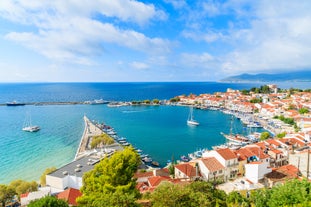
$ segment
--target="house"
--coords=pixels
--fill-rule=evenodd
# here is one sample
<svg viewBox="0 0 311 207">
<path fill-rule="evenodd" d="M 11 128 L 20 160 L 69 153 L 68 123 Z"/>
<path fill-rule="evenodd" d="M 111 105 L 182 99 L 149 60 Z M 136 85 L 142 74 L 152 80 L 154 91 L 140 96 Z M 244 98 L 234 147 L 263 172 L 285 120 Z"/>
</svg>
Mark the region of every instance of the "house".
<svg viewBox="0 0 311 207">
<path fill-rule="evenodd" d="M 208 157 L 204 158 L 198 159 L 198 164 L 202 178 L 207 181 L 216 180 L 224 180 L 224 176 L 225 168 L 215 157 Z"/>
<path fill-rule="evenodd" d="M 200 177 L 199 168 L 196 164 L 197 163 L 192 163 L 192 166 L 191 163 L 182 163 L 180 164 L 175 165 L 175 178 L 187 181 L 194 180 L 199 177 Z"/>
<path fill-rule="evenodd" d="M 42 189 L 38 191 L 30 192 L 23 194 L 20 195 L 21 205 L 22 206 L 26 206 L 32 201 L 42 198 L 51 194 L 50 189 L 48 188 L 42 188 Z"/>
<path fill-rule="evenodd" d="M 227 181 L 228 179 L 232 179 L 236 178 L 238 172 L 238 168 L 239 162 L 238 164 L 238 159 L 237 155 L 227 148 L 222 148 L 224 149 L 220 149 L 204 152 L 202 155 L 203 158 L 210 157 L 212 157 L 216 158 L 219 163 L 225 168 L 224 171 L 224 180 Z"/>
<path fill-rule="evenodd" d="M 90 156 L 86 156 L 72 162 L 66 165 L 47 175 L 46 176 L 46 185 L 52 188 L 52 193 L 60 192 L 68 188 L 72 188 L 79 189 L 82 187 L 82 177 L 84 173 L 89 171 L 93 169 L 95 164 L 99 162 L 99 159 L 94 158 Z"/>
<path fill-rule="evenodd" d="M 290 165 L 285 165 L 278 168 L 273 169 L 271 173 L 268 173 L 265 177 L 266 182 L 268 187 L 272 187 L 279 184 L 283 183 L 287 181 L 298 177 L 300 173 L 298 168 L 293 165 L 292 165 L 288 164 Z"/>
<path fill-rule="evenodd" d="M 70 206 L 77 206 L 77 204 L 76 199 L 81 196 L 82 196 L 82 192 L 81 194 L 80 190 L 72 188 L 69 188 L 64 191 L 58 194 L 57 197 L 58 199 L 62 199 L 66 201 L 69 205 Z"/>
<path fill-rule="evenodd" d="M 254 183 L 257 183 L 263 180 L 265 175 L 271 172 L 272 170 L 269 166 L 269 164 L 264 162 L 256 161 L 257 162 L 253 162 L 246 164 L 245 165 L 245 178 L 249 180 Z"/>
</svg>

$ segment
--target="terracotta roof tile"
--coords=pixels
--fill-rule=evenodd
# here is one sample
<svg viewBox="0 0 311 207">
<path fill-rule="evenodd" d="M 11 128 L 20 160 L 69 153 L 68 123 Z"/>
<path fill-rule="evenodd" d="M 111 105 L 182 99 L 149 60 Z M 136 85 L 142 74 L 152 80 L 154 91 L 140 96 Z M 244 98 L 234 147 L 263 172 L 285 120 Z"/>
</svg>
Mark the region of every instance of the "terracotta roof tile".
<svg viewBox="0 0 311 207">
<path fill-rule="evenodd" d="M 216 158 L 212 157 L 208 157 L 206 158 L 202 158 L 202 161 L 209 171 L 213 172 L 224 169 L 225 168 Z"/>
<path fill-rule="evenodd" d="M 148 182 L 150 187 L 154 187 L 159 185 L 162 181 L 170 181 L 171 179 L 170 177 L 162 176 L 154 176 L 149 178 L 148 177 Z"/>
<path fill-rule="evenodd" d="M 226 160 L 236 159 L 237 157 L 230 149 L 226 148 L 222 149 L 217 149 L 216 152 L 220 155 Z"/>
<path fill-rule="evenodd" d="M 185 163 L 181 164 L 175 165 L 175 169 L 176 168 L 183 173 L 188 177 L 190 178 L 196 176 L 196 171 L 195 167 L 194 167 L 191 165 L 187 163 Z"/>
<path fill-rule="evenodd" d="M 68 188 L 68 189 L 58 194 L 57 197 L 59 199 L 63 199 L 68 202 L 68 204 L 77 206 L 76 199 L 76 198 L 82 196 L 82 194 L 79 190 L 72 188 Z"/>
</svg>

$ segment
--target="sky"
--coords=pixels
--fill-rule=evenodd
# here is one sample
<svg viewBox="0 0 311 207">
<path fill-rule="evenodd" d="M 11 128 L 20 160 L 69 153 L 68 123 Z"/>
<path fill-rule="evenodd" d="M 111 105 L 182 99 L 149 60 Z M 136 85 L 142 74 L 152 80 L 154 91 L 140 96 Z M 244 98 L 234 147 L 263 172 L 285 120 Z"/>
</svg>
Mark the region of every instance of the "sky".
<svg viewBox="0 0 311 207">
<path fill-rule="evenodd" d="M 311 70 L 311 1 L 307 0 L 292 1 L 288 0 L 161 0 L 93 0 L 89 1 L 75 0 L 0 0 L 0 82 L 138 82 L 161 81 L 217 81 L 229 76 L 242 74 L 273 73 L 303 70 Z"/>
</svg>

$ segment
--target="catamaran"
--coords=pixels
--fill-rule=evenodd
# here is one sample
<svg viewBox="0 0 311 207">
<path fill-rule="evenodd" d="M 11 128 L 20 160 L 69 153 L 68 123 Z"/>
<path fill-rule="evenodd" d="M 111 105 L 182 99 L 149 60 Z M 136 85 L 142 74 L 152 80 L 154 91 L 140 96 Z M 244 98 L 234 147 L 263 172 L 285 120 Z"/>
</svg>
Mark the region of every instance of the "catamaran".
<svg viewBox="0 0 311 207">
<path fill-rule="evenodd" d="M 188 125 L 197 126 L 199 125 L 199 122 L 194 119 L 193 112 L 193 107 L 190 107 L 190 110 L 187 122 Z"/>
<path fill-rule="evenodd" d="M 24 124 L 23 128 L 22 129 L 23 131 L 32 132 L 36 132 L 40 130 L 40 127 L 36 125 L 32 125 L 31 121 L 31 117 L 30 114 L 27 114 Z"/>
</svg>

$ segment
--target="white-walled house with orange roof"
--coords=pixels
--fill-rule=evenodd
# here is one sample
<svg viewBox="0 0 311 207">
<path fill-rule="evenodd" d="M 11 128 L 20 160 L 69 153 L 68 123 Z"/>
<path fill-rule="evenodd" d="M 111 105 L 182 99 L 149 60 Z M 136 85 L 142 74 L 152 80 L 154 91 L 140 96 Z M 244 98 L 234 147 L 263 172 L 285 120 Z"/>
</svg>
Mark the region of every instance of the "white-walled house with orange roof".
<svg viewBox="0 0 311 207">
<path fill-rule="evenodd" d="M 237 155 L 233 153 L 230 149 L 226 148 L 222 149 L 219 149 L 215 150 L 207 151 L 202 154 L 202 158 L 211 157 L 215 157 L 225 168 L 224 179 L 226 182 L 229 178 L 230 179 L 236 178 L 236 177 L 238 173 L 238 168 L 239 164 Z"/>
</svg>

